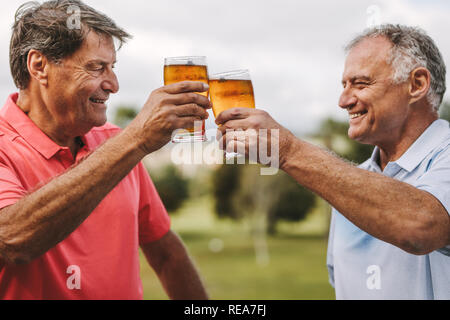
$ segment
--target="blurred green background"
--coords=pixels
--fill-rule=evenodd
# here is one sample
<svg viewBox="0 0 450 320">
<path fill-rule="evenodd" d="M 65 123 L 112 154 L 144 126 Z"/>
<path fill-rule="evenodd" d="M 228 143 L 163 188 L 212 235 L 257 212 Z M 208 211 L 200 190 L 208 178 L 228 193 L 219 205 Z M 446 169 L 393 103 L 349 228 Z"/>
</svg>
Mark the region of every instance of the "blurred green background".
<svg viewBox="0 0 450 320">
<path fill-rule="evenodd" d="M 254 164 L 189 164 L 189 161 L 177 164 L 173 157 L 173 143 L 148 156 L 144 162 L 171 216 L 173 230 L 181 236 L 201 275 L 212 300 L 322 300 L 335 299 L 334 289 L 329 285 L 326 264 L 326 255 L 331 208 L 327 203 L 299 185 L 282 171 L 272 176 L 261 176 L 260 171 L 261 166 Z M 347 139 L 348 123 L 326 118 L 316 132 L 302 138 L 327 149 L 355 164 L 361 163 L 371 155 L 373 147 L 359 144 Z M 144 290 L 144 300 L 164 300 L 168 298 L 153 271 L 141 253 L 141 274 Z M 123 127 L 137 114 L 137 110 L 128 106 L 122 106 L 117 109 L 115 123 Z M 450 103 L 446 102 L 441 108 L 441 117 L 450 120 Z M 196 152 L 192 146 L 184 160 L 193 160 Z"/>
<path fill-rule="evenodd" d="M 172 218 L 173 228 L 183 239 L 201 274 L 211 298 L 216 300 L 287 299 L 334 299 L 334 289 L 329 285 L 326 267 L 326 251 L 327 243 L 326 238 L 321 235 L 322 223 L 320 215 L 312 213 L 308 220 L 295 226 L 282 226 L 286 229 L 274 236 L 268 236 L 267 243 L 269 258 L 263 263 L 257 261 L 254 246 L 254 241 L 250 233 L 250 228 L 244 221 L 239 223 L 228 220 L 219 220 L 212 215 L 213 205 L 209 197 L 194 199 L 187 202 L 176 216 Z M 141 273 L 144 289 L 144 299 L 168 299 L 152 270 L 141 254 Z"/>
</svg>

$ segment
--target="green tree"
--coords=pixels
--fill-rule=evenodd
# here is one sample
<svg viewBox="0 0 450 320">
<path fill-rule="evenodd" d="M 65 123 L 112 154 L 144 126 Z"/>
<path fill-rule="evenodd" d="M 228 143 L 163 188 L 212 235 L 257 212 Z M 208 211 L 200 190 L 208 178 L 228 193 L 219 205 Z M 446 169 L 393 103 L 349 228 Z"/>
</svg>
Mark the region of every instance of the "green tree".
<svg viewBox="0 0 450 320">
<path fill-rule="evenodd" d="M 440 110 L 440 118 L 445 120 L 450 121 L 450 101 L 446 101 L 441 105 Z"/>
<path fill-rule="evenodd" d="M 348 122 L 340 121 L 330 118 L 324 120 L 320 126 L 319 131 L 313 136 L 323 142 L 324 146 L 328 149 L 331 150 L 340 156 L 348 160 L 359 164 L 365 161 L 371 156 L 374 147 L 370 145 L 362 144 L 349 138 L 348 135 L 349 126 Z"/>
<path fill-rule="evenodd" d="M 158 174 L 152 177 L 156 188 L 167 210 L 171 213 L 173 213 L 182 206 L 183 202 L 189 197 L 188 188 L 189 181 L 183 177 L 177 168 L 173 165 L 168 165 Z"/>
<path fill-rule="evenodd" d="M 237 165 L 226 165 L 224 164 L 214 171 L 212 176 L 213 194 L 215 201 L 215 211 L 219 217 L 230 217 L 234 219 L 237 219 L 241 217 L 238 210 L 233 205 L 233 198 L 239 190 L 240 180 L 241 166 Z"/>
<path fill-rule="evenodd" d="M 254 244 L 257 265 L 264 266 L 269 263 L 269 252 L 267 244 L 267 233 L 276 233 L 276 225 L 279 220 L 298 221 L 304 218 L 313 205 L 315 196 L 304 188 L 300 188 L 296 182 L 286 174 L 280 171 L 276 175 L 266 176 L 261 175 L 261 165 L 229 165 L 225 164 L 213 173 L 214 185 L 214 192 L 216 204 L 216 211 L 220 217 L 229 217 L 233 219 L 245 218 L 249 223 L 251 236 Z"/>
<path fill-rule="evenodd" d="M 297 183 L 297 182 L 284 172 L 280 172 L 278 177 L 275 182 L 274 188 L 281 188 L 282 191 L 276 201 L 275 200 L 269 211 L 268 232 L 272 234 L 276 233 L 276 228 L 277 222 L 281 220 L 290 222 L 294 222 L 303 220 L 309 211 L 314 207 L 316 198 L 314 194 Z"/>
<path fill-rule="evenodd" d="M 290 221 L 298 221 L 302 220 L 313 206 L 315 197 L 312 193 L 302 187 L 294 180 L 285 173 L 280 170 L 277 175 L 267 176 L 261 176 L 261 165 L 230 165 L 224 164 L 213 173 L 213 184 L 214 188 L 213 193 L 215 201 L 215 209 L 219 217 L 228 217 L 233 219 L 248 218 L 271 234 L 276 232 L 276 223 L 281 220 Z"/>
</svg>

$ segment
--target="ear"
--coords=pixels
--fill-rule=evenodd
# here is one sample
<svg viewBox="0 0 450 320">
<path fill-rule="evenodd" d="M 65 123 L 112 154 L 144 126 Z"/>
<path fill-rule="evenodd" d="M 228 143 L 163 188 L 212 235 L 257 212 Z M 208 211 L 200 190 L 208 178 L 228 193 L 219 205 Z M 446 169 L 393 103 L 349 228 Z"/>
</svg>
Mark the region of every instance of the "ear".
<svg viewBox="0 0 450 320">
<path fill-rule="evenodd" d="M 37 81 L 42 85 L 47 86 L 48 82 L 48 68 L 49 64 L 47 58 L 39 51 L 33 49 L 29 51 L 27 59 L 27 65 L 29 73 L 31 78 Z"/>
<path fill-rule="evenodd" d="M 423 67 L 419 67 L 412 71 L 410 79 L 409 93 L 410 95 L 410 104 L 414 103 L 427 96 L 431 83 L 431 76 L 430 71 Z"/>
</svg>

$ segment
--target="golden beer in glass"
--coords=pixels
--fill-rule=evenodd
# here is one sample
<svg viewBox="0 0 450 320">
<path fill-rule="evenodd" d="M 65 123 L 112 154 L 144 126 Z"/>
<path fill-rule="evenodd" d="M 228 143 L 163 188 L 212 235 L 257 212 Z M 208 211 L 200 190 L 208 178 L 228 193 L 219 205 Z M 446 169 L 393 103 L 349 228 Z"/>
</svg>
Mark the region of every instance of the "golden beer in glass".
<svg viewBox="0 0 450 320">
<path fill-rule="evenodd" d="M 237 70 L 239 71 L 234 71 L 212 75 L 209 82 L 210 86 L 210 97 L 213 104 L 213 112 L 216 117 L 224 111 L 233 108 L 255 108 L 255 104 L 254 91 L 249 72 L 246 70 Z"/>
<path fill-rule="evenodd" d="M 200 56 L 188 56 L 184 57 L 173 57 L 165 59 L 164 72 L 164 85 L 168 85 L 179 82 L 188 81 L 199 81 L 208 84 L 208 70 L 206 61 L 206 57 Z M 205 121 L 199 122 L 200 123 L 193 128 L 181 129 L 175 134 L 172 140 L 174 143 L 185 142 L 191 142 L 206 141 L 205 128 Z M 197 93 L 207 97 L 208 97 L 208 92 Z"/>
<path fill-rule="evenodd" d="M 238 71 L 233 71 L 215 74 L 211 76 L 209 81 L 210 89 L 210 98 L 213 105 L 212 109 L 215 117 L 217 118 L 223 111 L 234 108 L 255 108 L 255 102 L 253 85 L 251 80 L 249 70 L 236 70 Z M 226 153 L 226 158 L 232 158 L 239 155 L 236 153 Z"/>
</svg>

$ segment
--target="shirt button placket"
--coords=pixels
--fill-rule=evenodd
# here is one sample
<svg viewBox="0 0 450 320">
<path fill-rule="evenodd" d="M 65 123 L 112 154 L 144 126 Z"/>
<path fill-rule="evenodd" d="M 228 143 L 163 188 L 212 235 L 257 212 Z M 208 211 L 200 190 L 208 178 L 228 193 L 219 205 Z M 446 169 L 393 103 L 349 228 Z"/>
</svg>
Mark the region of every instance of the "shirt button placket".
<svg viewBox="0 0 450 320">
<path fill-rule="evenodd" d="M 72 166 L 73 162 L 73 157 L 69 149 L 68 149 L 65 148 L 61 150 L 59 154 L 60 155 L 60 159 L 65 169 L 66 169 Z"/>
</svg>

